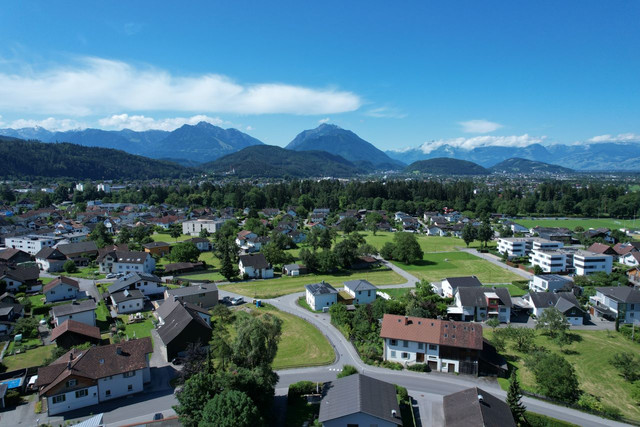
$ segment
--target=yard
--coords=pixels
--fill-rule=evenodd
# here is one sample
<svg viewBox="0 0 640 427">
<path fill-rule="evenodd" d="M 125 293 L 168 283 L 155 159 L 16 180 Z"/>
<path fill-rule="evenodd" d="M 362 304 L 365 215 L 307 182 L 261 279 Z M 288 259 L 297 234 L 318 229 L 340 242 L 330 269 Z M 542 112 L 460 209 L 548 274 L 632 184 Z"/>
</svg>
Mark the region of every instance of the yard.
<svg viewBox="0 0 640 427">
<path fill-rule="evenodd" d="M 439 281 L 446 277 L 461 276 L 477 276 L 480 281 L 486 284 L 491 283 L 510 283 L 515 280 L 521 280 L 521 277 L 489 262 L 473 255 L 463 252 L 445 252 L 443 253 L 425 253 L 423 260 L 415 264 L 407 265 L 394 261 L 394 264 L 421 279 L 432 281 Z"/>
<path fill-rule="evenodd" d="M 511 296 L 512 297 L 520 297 L 528 293 L 528 290 L 524 290 L 512 284 L 502 284 L 500 285 L 493 285 L 497 288 L 503 288 L 503 287 L 508 289 Z M 487 285 L 490 287 L 491 285 Z"/>
<path fill-rule="evenodd" d="M 45 359 L 49 358 L 56 345 L 49 345 L 47 346 L 41 346 L 13 356 L 8 356 L 3 359 L 2 363 L 7 367 L 7 371 L 11 371 L 24 368 L 37 366 L 41 366 Z"/>
<path fill-rule="evenodd" d="M 393 299 L 397 299 L 405 295 L 410 292 L 413 288 L 387 288 L 385 289 L 380 289 L 379 291 L 387 294 Z"/>
<path fill-rule="evenodd" d="M 615 369 L 610 365 L 609 360 L 614 353 L 623 351 L 640 352 L 640 344 L 633 343 L 620 334 L 613 331 L 581 331 L 571 330 L 576 338 L 572 344 L 568 346 L 563 356 L 571 363 L 575 370 L 578 378 L 581 390 L 600 398 L 603 404 L 618 408 L 625 417 L 640 421 L 640 407 L 634 403 L 631 397 L 631 384 L 623 380 Z M 507 354 L 517 368 L 522 386 L 525 390 L 535 392 L 536 388 L 535 380 L 532 373 L 525 367 L 522 359 L 524 355 L 508 347 Z M 561 353 L 559 347 L 545 336 L 538 334 L 535 339 L 535 343 L 557 353 Z M 485 336 L 490 339 L 492 335 L 490 328 L 484 328 Z M 508 387 L 508 381 L 501 378 L 500 383 L 503 388 Z"/>
<path fill-rule="evenodd" d="M 442 252 L 447 252 L 456 251 L 458 247 L 466 247 L 465 243 L 462 239 L 454 237 L 427 236 L 423 234 L 416 233 L 417 239 L 422 249 L 425 253 Z M 370 232 L 358 232 L 363 236 L 368 243 L 374 246 L 379 250 L 388 242 L 393 242 L 393 237 L 395 233 L 391 232 L 377 232 L 375 236 Z M 478 248 L 481 242 L 475 241 L 468 246 Z M 488 243 L 491 247 L 492 242 Z"/>
<path fill-rule="evenodd" d="M 220 265 L 220 260 L 214 256 L 213 252 L 203 252 L 200 254 L 199 261 L 205 262 L 209 268 L 200 272 L 183 274 L 178 276 L 187 279 L 196 281 L 200 280 L 221 281 L 226 281 L 226 278 L 219 273 Z M 162 258 L 160 263 L 165 264 L 170 262 L 166 258 Z"/>
<path fill-rule="evenodd" d="M 278 317 L 283 321 L 281 339 L 278 345 L 278 350 L 273 363 L 273 369 L 281 369 L 301 367 L 327 365 L 332 363 L 336 357 L 333 349 L 326 337 L 316 328 L 311 324 L 304 320 L 291 314 L 280 311 L 271 306 L 267 305 L 258 309 L 254 307 L 249 308 L 254 312 L 265 313 L 269 313 Z"/>
<path fill-rule="evenodd" d="M 339 272 L 335 274 L 319 275 L 312 274 L 294 277 L 287 276 L 271 279 L 247 281 L 221 285 L 220 289 L 252 297 L 261 298 L 273 298 L 292 293 L 304 291 L 304 285 L 308 284 L 317 283 L 323 280 L 331 284 L 335 287 L 342 287 L 342 282 L 357 279 L 365 279 L 375 285 L 385 285 L 402 284 L 406 280 L 391 270 L 379 270 L 366 270 Z"/>
<path fill-rule="evenodd" d="M 514 222 L 523 226 L 530 228 L 537 226 L 548 227 L 563 227 L 572 230 L 579 226 L 583 227 L 586 230 L 590 228 L 600 228 L 602 227 L 612 229 L 628 228 L 635 229 L 640 226 L 640 220 L 636 221 L 632 220 L 625 220 L 610 218 L 564 218 L 560 219 L 516 219 Z"/>
<path fill-rule="evenodd" d="M 176 239 L 170 236 L 168 232 L 166 233 L 155 233 L 150 236 L 153 241 L 156 242 L 160 241 L 161 242 L 171 243 L 175 243 Z M 177 238 L 178 242 L 191 239 L 194 236 L 186 235 L 183 234 Z"/>
<path fill-rule="evenodd" d="M 71 273 L 61 272 L 57 274 L 62 275 L 69 277 L 78 278 L 90 279 L 95 280 L 103 279 L 107 276 L 104 274 L 93 274 L 98 271 L 98 267 L 79 267 L 77 273 Z"/>
<path fill-rule="evenodd" d="M 151 331 L 154 327 L 152 319 L 154 318 L 151 312 L 142 312 L 146 319 L 142 322 L 134 323 L 128 323 L 129 315 L 122 315 L 118 316 L 125 326 L 125 336 L 130 339 L 137 338 L 142 338 L 151 336 Z"/>
</svg>

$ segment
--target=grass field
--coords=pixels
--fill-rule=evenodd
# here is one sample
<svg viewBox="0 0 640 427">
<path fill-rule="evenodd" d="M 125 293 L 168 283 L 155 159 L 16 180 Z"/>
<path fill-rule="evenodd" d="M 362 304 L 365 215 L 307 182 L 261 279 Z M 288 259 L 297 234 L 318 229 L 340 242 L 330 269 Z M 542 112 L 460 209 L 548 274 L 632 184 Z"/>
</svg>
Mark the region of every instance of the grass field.
<svg viewBox="0 0 640 427">
<path fill-rule="evenodd" d="M 614 331 L 575 331 L 570 331 L 578 338 L 572 344 L 567 347 L 569 354 L 562 354 L 573 366 L 576 372 L 581 390 L 600 398 L 603 404 L 619 408 L 625 417 L 640 421 L 640 407 L 634 403 L 631 397 L 631 384 L 623 380 L 615 369 L 610 365 L 609 360 L 614 353 L 622 351 L 632 352 L 638 354 L 640 350 L 640 344 L 634 343 Z M 523 355 L 509 348 L 506 353 L 517 358 L 514 363 L 518 368 L 518 372 L 522 387 L 526 390 L 536 392 L 535 380 L 532 373 L 525 367 L 522 359 Z M 552 351 L 560 353 L 559 347 L 545 336 L 538 334 L 534 342 Z M 492 331 L 485 327 L 485 336 L 490 339 Z M 501 385 L 505 386 L 505 381 L 501 381 Z"/>
<path fill-rule="evenodd" d="M 54 345 L 49 345 L 47 346 L 41 346 L 17 355 L 5 357 L 2 363 L 7 367 L 7 371 L 11 371 L 29 367 L 40 366 L 43 364 L 45 359 L 49 357 L 56 346 Z"/>
<path fill-rule="evenodd" d="M 295 277 L 285 276 L 285 277 L 263 280 L 258 280 L 221 285 L 221 289 L 251 297 L 264 298 L 273 298 L 291 293 L 304 291 L 304 285 L 308 284 L 317 283 L 323 280 L 331 284 L 335 287 L 342 287 L 342 282 L 357 279 L 365 279 L 375 285 L 380 285 L 401 284 L 405 282 L 404 278 L 390 270 L 382 270 L 364 271 L 360 271 L 350 271 L 333 274 L 323 275 L 318 275 L 312 274 Z"/>
<path fill-rule="evenodd" d="M 425 253 L 442 252 L 448 252 L 455 251 L 457 247 L 466 247 L 464 240 L 454 237 L 427 236 L 423 234 L 416 234 L 417 239 L 422 249 Z M 393 242 L 394 232 L 377 232 L 375 236 L 370 232 L 358 232 L 364 237 L 367 242 L 380 250 L 386 242 Z M 468 246 L 477 248 L 480 246 L 480 242 L 474 241 Z M 339 236 L 338 239 L 344 238 L 343 236 Z M 488 245 L 491 246 L 491 241 Z"/>
<path fill-rule="evenodd" d="M 568 219 L 543 219 L 537 220 L 523 219 L 513 220 L 518 224 L 530 228 L 537 226 L 550 227 L 564 227 L 573 230 L 575 227 L 580 226 L 586 230 L 590 228 L 598 228 L 602 227 L 612 229 L 629 228 L 634 229 L 640 226 L 640 220 L 625 220 L 610 218 L 587 218 L 583 219 L 579 218 L 570 218 Z"/>
<path fill-rule="evenodd" d="M 273 363 L 273 369 L 281 369 L 311 366 L 315 366 L 331 364 L 335 358 L 335 354 L 333 349 L 326 337 L 316 328 L 310 323 L 294 315 L 280 311 L 269 305 L 266 305 L 260 309 L 250 308 L 255 312 L 273 314 L 282 320 L 282 334 L 277 353 Z"/>
<path fill-rule="evenodd" d="M 154 242 L 158 242 L 175 243 L 176 239 L 172 237 L 167 233 L 155 233 L 151 235 L 151 240 L 152 238 Z M 194 237 L 187 235 L 182 234 L 181 236 L 177 238 L 178 242 L 190 239 Z"/>
<path fill-rule="evenodd" d="M 527 291 L 526 291 L 512 284 L 505 284 L 501 285 L 495 285 L 495 287 L 500 287 L 500 288 L 504 287 L 508 289 L 511 296 L 514 297 L 519 297 L 524 295 L 529 292 Z"/>
<path fill-rule="evenodd" d="M 107 276 L 104 274 L 94 274 L 94 272 L 98 271 L 98 267 L 80 267 L 76 273 L 70 273 L 62 272 L 58 273 L 58 274 L 70 277 L 78 278 L 93 279 L 97 280 L 99 279 L 103 279 Z"/>
<path fill-rule="evenodd" d="M 491 283 L 509 283 L 515 280 L 520 280 L 521 277 L 489 262 L 465 252 L 447 252 L 443 253 L 425 253 L 422 261 L 416 264 L 406 265 L 395 261 L 394 264 L 421 279 L 432 281 L 439 281 L 446 277 L 469 276 L 473 275 L 477 276 L 480 281 L 486 284 Z"/>
</svg>

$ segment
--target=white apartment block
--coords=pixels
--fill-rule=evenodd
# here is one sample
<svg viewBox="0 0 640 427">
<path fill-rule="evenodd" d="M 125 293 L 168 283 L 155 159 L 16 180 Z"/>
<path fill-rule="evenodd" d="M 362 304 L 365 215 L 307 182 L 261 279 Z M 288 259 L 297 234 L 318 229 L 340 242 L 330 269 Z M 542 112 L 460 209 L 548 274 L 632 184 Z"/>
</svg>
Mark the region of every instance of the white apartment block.
<svg viewBox="0 0 640 427">
<path fill-rule="evenodd" d="M 219 230 L 225 222 L 225 220 L 217 219 L 213 220 L 209 219 L 201 219 L 197 220 L 193 220 L 182 222 L 182 230 L 183 234 L 194 236 L 199 236 L 201 230 L 205 229 L 211 234 L 212 234 Z"/>
<path fill-rule="evenodd" d="M 533 292 L 555 292 L 566 287 L 571 287 L 573 283 L 571 279 L 568 277 L 555 274 L 549 274 L 541 276 L 537 275 L 534 275 L 532 280 L 529 283 L 529 290 Z"/>
<path fill-rule="evenodd" d="M 559 251 L 553 251 L 533 250 L 529 257 L 530 263 L 534 266 L 538 266 L 546 273 L 556 273 L 566 271 L 570 263 L 568 263 L 568 257 L 567 253 Z"/>
<path fill-rule="evenodd" d="M 527 237 L 521 238 L 514 237 L 510 238 L 502 238 L 498 239 L 498 251 L 501 253 L 507 252 L 509 257 L 523 257 L 529 254 L 533 250 L 552 250 L 562 248 L 564 244 L 561 242 L 553 241 L 537 237 Z"/>
<path fill-rule="evenodd" d="M 49 237 L 34 235 L 25 235 L 27 236 L 9 237 L 5 238 L 5 246 L 8 248 L 18 249 L 33 255 L 37 254 L 43 247 L 53 247 L 56 243 L 56 239 Z"/>
<path fill-rule="evenodd" d="M 576 275 L 586 275 L 601 271 L 608 274 L 612 272 L 613 257 L 609 255 L 599 254 L 580 250 L 574 254 L 573 263 Z"/>
</svg>

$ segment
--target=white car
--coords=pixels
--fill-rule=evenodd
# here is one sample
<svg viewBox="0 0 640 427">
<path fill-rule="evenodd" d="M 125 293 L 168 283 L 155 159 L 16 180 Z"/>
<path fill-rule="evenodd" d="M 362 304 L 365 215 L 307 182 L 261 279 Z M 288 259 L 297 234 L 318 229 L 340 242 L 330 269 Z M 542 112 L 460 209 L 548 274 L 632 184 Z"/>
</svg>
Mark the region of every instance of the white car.
<svg viewBox="0 0 640 427">
<path fill-rule="evenodd" d="M 110 279 L 118 277 L 116 273 L 110 273 L 106 275 L 106 279 Z"/>
<path fill-rule="evenodd" d="M 239 305 L 245 302 L 243 297 L 236 297 L 232 299 L 232 305 Z"/>
</svg>

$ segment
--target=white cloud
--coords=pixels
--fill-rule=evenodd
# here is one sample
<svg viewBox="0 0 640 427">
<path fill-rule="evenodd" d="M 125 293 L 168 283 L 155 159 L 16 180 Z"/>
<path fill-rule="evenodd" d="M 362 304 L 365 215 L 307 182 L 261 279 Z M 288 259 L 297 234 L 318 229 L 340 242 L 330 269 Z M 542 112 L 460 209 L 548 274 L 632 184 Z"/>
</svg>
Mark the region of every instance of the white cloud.
<svg viewBox="0 0 640 427">
<path fill-rule="evenodd" d="M 472 120 L 457 123 L 462 126 L 463 132 L 468 133 L 489 133 L 503 127 L 501 124 L 482 119 Z"/>
<path fill-rule="evenodd" d="M 217 117 L 211 117 L 204 115 L 197 115 L 189 117 L 178 117 L 172 118 L 156 119 L 142 115 L 136 115 L 120 114 L 114 115 L 98 120 L 99 125 L 103 128 L 115 130 L 128 129 L 136 131 L 143 131 L 152 129 L 159 130 L 171 131 L 180 127 L 186 124 L 194 125 L 202 121 L 210 123 L 217 126 L 231 124 Z"/>
<path fill-rule="evenodd" d="M 157 68 L 140 68 L 121 61 L 84 57 L 73 67 L 58 67 L 39 72 L 30 71 L 28 67 L 19 73 L 0 72 L 0 111 L 22 111 L 39 114 L 82 116 L 109 113 L 116 111 L 174 111 L 216 113 L 259 114 L 286 114 L 307 115 L 340 113 L 357 110 L 362 104 L 360 97 L 354 93 L 331 88 L 319 89 L 276 83 L 240 84 L 225 76 L 217 74 L 208 74 L 193 76 L 178 76 Z"/>
<path fill-rule="evenodd" d="M 378 108 L 371 109 L 364 113 L 367 116 L 377 118 L 403 118 L 408 115 L 395 108 L 387 107 L 380 107 Z"/>
<path fill-rule="evenodd" d="M 622 133 L 624 134 L 619 134 L 615 136 L 609 134 L 596 136 L 587 141 L 593 143 L 606 142 L 640 142 L 640 135 L 632 133 Z"/>
<path fill-rule="evenodd" d="M 546 138 L 546 136 L 536 137 L 529 136 L 527 133 L 519 136 L 515 135 L 511 136 L 478 136 L 470 138 L 464 138 L 464 137 L 448 139 L 442 139 L 423 143 L 418 149 L 427 154 L 443 146 L 447 145 L 458 149 L 471 150 L 475 148 L 491 146 L 514 147 L 524 147 L 531 144 L 538 143 L 542 143 Z M 408 151 L 406 149 L 402 151 Z"/>
<path fill-rule="evenodd" d="M 328 117 L 324 118 L 321 119 L 317 121 L 319 122 L 317 123 L 321 124 L 328 123 L 330 120 L 330 118 Z"/>
<path fill-rule="evenodd" d="M 253 129 L 253 127 L 249 125 L 245 127 L 246 131 L 252 131 Z"/>
<path fill-rule="evenodd" d="M 6 126 L 9 128 L 15 129 L 28 128 L 41 127 L 51 131 L 64 131 L 87 128 L 86 123 L 81 122 L 71 119 L 61 119 L 50 117 L 42 120 L 26 119 L 18 119 L 13 121 Z"/>
</svg>

